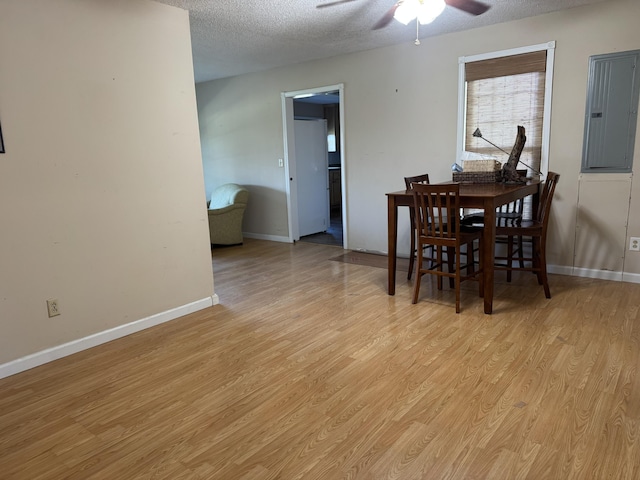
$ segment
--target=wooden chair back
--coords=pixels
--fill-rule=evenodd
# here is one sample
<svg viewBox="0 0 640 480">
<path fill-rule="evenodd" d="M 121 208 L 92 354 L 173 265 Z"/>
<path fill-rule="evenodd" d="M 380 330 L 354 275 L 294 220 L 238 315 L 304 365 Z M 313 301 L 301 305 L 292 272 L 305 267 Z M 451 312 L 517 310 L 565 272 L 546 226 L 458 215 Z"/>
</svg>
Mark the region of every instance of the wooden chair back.
<svg viewBox="0 0 640 480">
<path fill-rule="evenodd" d="M 413 270 L 416 252 L 416 238 L 415 215 L 414 206 L 409 206 L 410 226 L 410 233 L 411 237 L 410 242 L 410 251 L 409 265 L 407 275 L 407 279 L 411 278 Z M 407 191 L 411 190 L 413 183 L 420 184 L 430 184 L 428 173 L 416 176 L 404 177 L 405 185 Z"/>
<path fill-rule="evenodd" d="M 428 185 L 413 183 L 411 188 L 414 198 L 414 206 L 415 224 L 419 236 L 429 237 L 430 243 L 443 246 L 456 246 L 456 240 L 459 236 L 460 224 L 455 213 L 460 211 L 459 184 L 448 184 Z"/>
<path fill-rule="evenodd" d="M 536 215 L 536 221 L 543 225 L 543 228 L 546 230 L 552 202 L 556 186 L 559 180 L 560 175 L 554 172 L 548 172 L 540 197 L 538 208 Z"/>
<path fill-rule="evenodd" d="M 411 184 L 414 183 L 424 184 L 428 184 L 430 183 L 428 174 L 423 174 L 421 175 L 409 177 L 404 177 L 405 184 L 406 190 L 411 190 Z"/>
</svg>

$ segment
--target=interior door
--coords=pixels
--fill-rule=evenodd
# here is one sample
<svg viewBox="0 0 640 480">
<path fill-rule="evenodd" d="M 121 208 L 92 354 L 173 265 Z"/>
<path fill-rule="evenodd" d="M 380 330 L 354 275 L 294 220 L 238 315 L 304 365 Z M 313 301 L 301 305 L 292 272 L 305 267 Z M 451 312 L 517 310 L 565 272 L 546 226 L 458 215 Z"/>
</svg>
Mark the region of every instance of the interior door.
<svg viewBox="0 0 640 480">
<path fill-rule="evenodd" d="M 294 130 L 295 134 L 295 154 L 297 181 L 298 215 L 299 235 L 304 236 L 325 231 L 329 228 L 328 150 L 327 145 L 327 131 L 326 120 L 295 120 Z"/>
</svg>

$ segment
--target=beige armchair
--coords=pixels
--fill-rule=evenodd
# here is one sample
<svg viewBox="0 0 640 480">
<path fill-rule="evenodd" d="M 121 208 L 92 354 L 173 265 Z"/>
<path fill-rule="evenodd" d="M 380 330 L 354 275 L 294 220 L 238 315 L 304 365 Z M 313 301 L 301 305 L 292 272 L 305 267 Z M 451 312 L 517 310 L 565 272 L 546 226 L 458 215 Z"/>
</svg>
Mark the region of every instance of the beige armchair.
<svg viewBox="0 0 640 480">
<path fill-rule="evenodd" d="M 242 222 L 244 213 L 248 200 L 249 193 L 244 187 L 232 183 L 221 185 L 212 192 L 209 204 L 208 216 L 210 236 L 210 244 L 230 245 L 241 244 L 243 241 L 242 228 Z"/>
</svg>

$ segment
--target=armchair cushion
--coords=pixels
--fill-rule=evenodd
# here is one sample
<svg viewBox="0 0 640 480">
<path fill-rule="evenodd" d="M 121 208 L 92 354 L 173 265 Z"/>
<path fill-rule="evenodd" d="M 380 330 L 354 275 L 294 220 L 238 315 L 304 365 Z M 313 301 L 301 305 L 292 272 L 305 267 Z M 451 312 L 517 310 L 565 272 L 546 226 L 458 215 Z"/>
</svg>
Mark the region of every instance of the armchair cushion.
<svg viewBox="0 0 640 480">
<path fill-rule="evenodd" d="M 243 242 L 242 227 L 242 222 L 244 213 L 248 200 L 249 193 L 247 189 L 237 184 L 229 183 L 218 187 L 212 192 L 209 204 L 208 214 L 210 237 L 211 244 L 228 245 L 240 244 Z"/>
</svg>

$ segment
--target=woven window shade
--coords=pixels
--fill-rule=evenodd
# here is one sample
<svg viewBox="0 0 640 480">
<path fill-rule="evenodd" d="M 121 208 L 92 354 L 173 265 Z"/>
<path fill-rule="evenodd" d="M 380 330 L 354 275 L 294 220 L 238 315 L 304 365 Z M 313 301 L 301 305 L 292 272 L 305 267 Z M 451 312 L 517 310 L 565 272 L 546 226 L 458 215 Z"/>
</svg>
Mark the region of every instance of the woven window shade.
<svg viewBox="0 0 640 480">
<path fill-rule="evenodd" d="M 521 157 L 523 162 L 538 170 L 540 170 L 542 142 L 542 130 L 545 92 L 546 50 L 530 53 L 474 62 L 465 64 L 465 76 L 467 83 L 466 129 L 465 150 L 497 156 L 502 163 L 507 160 L 506 155 L 482 139 L 471 136 L 476 128 L 480 128 L 484 137 L 508 152 L 513 148 L 517 132 L 517 125 L 524 125 L 527 138 Z"/>
<path fill-rule="evenodd" d="M 465 79 L 469 81 L 535 72 L 546 72 L 546 50 L 523 54 L 508 56 L 473 62 L 469 62 L 465 64 Z"/>
<path fill-rule="evenodd" d="M 465 150 L 495 156 L 503 164 L 509 157 L 481 138 L 476 138 L 471 134 L 479 127 L 484 138 L 494 143 L 507 152 L 511 152 L 515 142 L 518 124 L 524 126 L 527 139 L 520 158 L 524 163 L 539 171 L 541 162 L 542 146 L 542 133 L 545 95 L 546 61 L 546 50 L 531 53 L 465 63 L 465 77 L 467 89 Z M 525 204 L 525 216 L 531 216 L 529 200 Z M 525 168 L 523 164 L 518 164 L 517 168 Z"/>
</svg>

